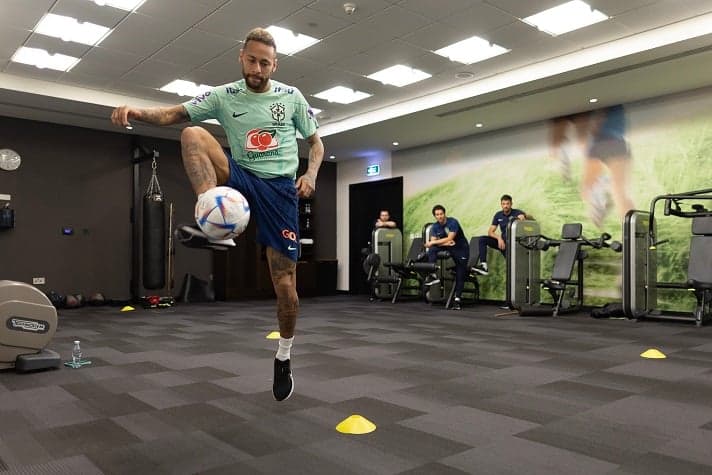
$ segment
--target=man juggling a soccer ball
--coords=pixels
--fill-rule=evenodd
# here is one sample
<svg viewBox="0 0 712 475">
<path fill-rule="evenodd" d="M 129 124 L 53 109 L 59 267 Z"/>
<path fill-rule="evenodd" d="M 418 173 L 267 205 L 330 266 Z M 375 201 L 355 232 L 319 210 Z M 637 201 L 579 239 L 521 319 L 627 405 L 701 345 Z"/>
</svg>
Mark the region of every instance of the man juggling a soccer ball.
<svg viewBox="0 0 712 475">
<path fill-rule="evenodd" d="M 237 189 L 249 202 L 251 216 L 257 223 L 258 241 L 266 247 L 272 281 L 277 298 L 277 314 L 280 332 L 279 346 L 274 363 L 273 396 L 279 401 L 287 399 L 295 389 L 289 361 L 298 310 L 298 298 L 296 288 L 296 262 L 298 255 L 298 197 L 310 197 L 314 191 L 316 179 L 324 154 L 324 147 L 316 131 L 318 125 L 304 97 L 297 88 L 272 80 L 271 76 L 277 68 L 276 44 L 271 34 L 260 27 L 249 32 L 239 55 L 243 80 L 216 87 L 185 103 L 171 107 L 139 108 L 120 106 L 112 112 L 112 123 L 126 127 L 131 119 L 161 125 L 217 119 L 226 131 L 232 156 L 228 158 L 216 139 L 201 126 L 186 127 L 181 134 L 182 160 L 196 196 L 222 184 Z M 310 145 L 307 171 L 294 182 L 298 165 L 297 130 Z"/>
</svg>

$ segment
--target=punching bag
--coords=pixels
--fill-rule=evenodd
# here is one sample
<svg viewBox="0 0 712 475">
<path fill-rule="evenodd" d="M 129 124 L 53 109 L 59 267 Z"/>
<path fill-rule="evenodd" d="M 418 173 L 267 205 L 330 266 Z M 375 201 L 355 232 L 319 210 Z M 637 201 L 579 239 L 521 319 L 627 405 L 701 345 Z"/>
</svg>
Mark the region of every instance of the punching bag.
<svg viewBox="0 0 712 475">
<path fill-rule="evenodd" d="M 143 287 L 147 289 L 159 289 L 165 287 L 166 250 L 165 243 L 166 239 L 165 224 L 165 202 L 159 186 L 156 171 L 155 155 L 152 166 L 153 174 L 148 189 L 143 199 L 143 247 Z"/>
</svg>

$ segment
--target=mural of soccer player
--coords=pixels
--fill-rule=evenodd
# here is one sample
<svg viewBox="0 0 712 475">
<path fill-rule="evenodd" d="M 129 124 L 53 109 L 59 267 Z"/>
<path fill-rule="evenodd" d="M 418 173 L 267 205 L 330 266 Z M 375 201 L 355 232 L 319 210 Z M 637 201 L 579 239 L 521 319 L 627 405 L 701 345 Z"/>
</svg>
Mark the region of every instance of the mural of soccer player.
<svg viewBox="0 0 712 475">
<path fill-rule="evenodd" d="M 558 160 L 565 179 L 570 179 L 570 164 L 569 159 L 562 146 L 568 139 L 567 131 L 571 125 L 574 129 L 577 142 L 585 151 L 585 158 L 583 162 L 580 189 L 581 196 L 588 209 L 592 222 L 600 229 L 609 207 L 609 193 L 612 198 L 619 218 L 623 219 L 627 211 L 635 207 L 630 194 L 629 187 L 632 165 L 630 148 L 625 136 L 627 126 L 624 107 L 620 104 L 595 111 L 558 118 L 552 121 L 549 140 L 551 156 Z"/>
</svg>

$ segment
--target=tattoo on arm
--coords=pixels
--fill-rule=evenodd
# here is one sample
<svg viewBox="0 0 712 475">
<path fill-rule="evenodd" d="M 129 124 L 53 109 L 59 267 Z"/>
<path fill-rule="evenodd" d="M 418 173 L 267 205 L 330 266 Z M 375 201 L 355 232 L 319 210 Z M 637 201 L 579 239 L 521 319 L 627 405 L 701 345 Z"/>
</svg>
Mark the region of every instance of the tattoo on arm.
<svg viewBox="0 0 712 475">
<path fill-rule="evenodd" d="M 310 145 L 308 167 L 305 175 L 312 177 L 315 180 L 322 162 L 324 153 L 324 148 L 323 143 L 317 133 L 315 133 L 307 139 Z"/>
<path fill-rule="evenodd" d="M 182 149 L 183 161 L 186 173 L 192 185 L 194 190 L 199 190 L 206 187 L 211 188 L 217 185 L 217 179 L 214 167 L 208 162 L 198 159 L 193 159 L 199 152 L 198 144 L 194 143 L 188 143 L 183 145 Z"/>
<path fill-rule="evenodd" d="M 157 125 L 168 125 L 180 123 L 188 121 L 188 115 L 186 109 L 181 105 L 170 107 L 160 107 L 141 109 L 141 114 L 140 119 L 141 121 Z"/>
</svg>

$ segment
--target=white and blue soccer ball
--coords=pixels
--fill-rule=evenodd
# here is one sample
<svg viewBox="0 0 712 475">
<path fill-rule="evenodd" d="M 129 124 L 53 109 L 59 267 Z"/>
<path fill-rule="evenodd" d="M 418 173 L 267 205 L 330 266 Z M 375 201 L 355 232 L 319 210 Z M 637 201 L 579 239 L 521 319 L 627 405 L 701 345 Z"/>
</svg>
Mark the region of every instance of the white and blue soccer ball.
<svg viewBox="0 0 712 475">
<path fill-rule="evenodd" d="M 199 197 L 195 207 L 195 219 L 202 231 L 211 238 L 216 240 L 233 239 L 242 233 L 248 227 L 250 216 L 250 208 L 247 199 L 239 192 L 231 187 L 219 186 L 208 190 Z"/>
</svg>

